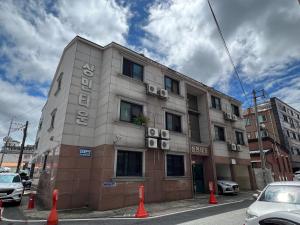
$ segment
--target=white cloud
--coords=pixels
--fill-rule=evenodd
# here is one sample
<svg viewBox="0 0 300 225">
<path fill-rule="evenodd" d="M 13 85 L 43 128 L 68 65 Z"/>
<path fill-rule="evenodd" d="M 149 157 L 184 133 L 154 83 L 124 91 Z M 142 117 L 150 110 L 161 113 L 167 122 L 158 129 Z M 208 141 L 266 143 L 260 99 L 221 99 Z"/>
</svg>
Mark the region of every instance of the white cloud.
<svg viewBox="0 0 300 225">
<path fill-rule="evenodd" d="M 46 93 L 45 84 L 50 83 L 56 69 L 60 57 L 64 48 L 76 35 L 80 35 L 103 46 L 113 41 L 126 44 L 126 37 L 129 28 L 128 21 L 130 14 L 129 8 L 125 7 L 121 7 L 113 0 L 100 1 L 96 0 L 86 1 L 75 1 L 71 0 L 57 1 L 32 1 L 0 1 L 0 58 L 1 62 L 0 67 L 0 102 L 1 106 L 0 111 L 0 137 L 6 136 L 9 123 L 11 116 L 16 116 L 17 120 L 23 122 L 27 119 L 31 123 L 29 129 L 29 141 L 33 143 L 36 129 L 44 99 L 32 96 L 27 93 L 32 93 L 37 86 L 41 93 Z"/>
<path fill-rule="evenodd" d="M 1 92 L 0 99 L 1 110 L 0 113 L 0 136 L 1 140 L 4 136 L 6 136 L 9 128 L 9 124 L 12 117 L 14 116 L 14 122 L 23 123 L 24 125 L 26 120 L 30 121 L 29 122 L 28 135 L 27 144 L 31 144 L 35 142 L 36 129 L 41 113 L 41 109 L 45 102 L 45 99 L 40 97 L 36 97 L 28 95 L 24 87 L 20 85 L 13 85 L 8 82 L 2 81 L 0 79 L 0 88 Z M 16 131 L 10 135 L 18 140 L 21 140 L 22 136 L 22 131 Z M 20 127 L 15 125 L 12 127 Z"/>
<path fill-rule="evenodd" d="M 242 78 L 255 86 L 255 82 L 270 78 L 276 79 L 284 74 L 292 62 L 300 59 L 300 22 L 299 5 L 297 1 L 266 0 L 267 1 L 253 0 L 245 1 L 241 0 L 219 1 L 211 0 L 212 6 L 219 22 L 235 64 L 239 67 Z M 172 1 L 157 1 L 149 10 L 150 15 L 147 23 L 144 28 L 147 33 L 143 45 L 165 53 L 167 65 L 173 65 L 182 72 L 210 85 L 221 84 L 222 91 L 228 91 L 230 75 L 232 68 L 218 33 L 206 0 L 189 0 L 185 1 L 176 0 Z"/>
<path fill-rule="evenodd" d="M 17 78 L 28 80 L 35 80 L 41 82 L 49 81 L 52 77 L 63 49 L 69 41 L 77 35 L 81 35 L 99 44 L 105 45 L 112 41 L 116 41 L 121 43 L 125 43 L 125 37 L 128 31 L 128 27 L 127 20 L 130 16 L 128 8 L 119 7 L 114 1 L 59 1 L 58 5 L 53 6 L 56 11 L 57 15 L 49 12 L 45 4 L 39 1 L 0 1 L 0 23 L 1 35 L 4 39 L 0 46 L 0 57 L 4 57 L 8 59 L 8 63 L 2 64 L 1 68 L 6 71 L 10 79 Z"/>
</svg>

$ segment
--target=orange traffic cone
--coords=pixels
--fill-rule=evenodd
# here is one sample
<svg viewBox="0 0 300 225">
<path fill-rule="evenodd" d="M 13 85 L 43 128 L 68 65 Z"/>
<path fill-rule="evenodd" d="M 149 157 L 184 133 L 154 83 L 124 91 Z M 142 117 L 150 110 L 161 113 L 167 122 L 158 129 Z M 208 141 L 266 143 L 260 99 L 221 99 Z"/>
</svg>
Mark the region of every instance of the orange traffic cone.
<svg viewBox="0 0 300 225">
<path fill-rule="evenodd" d="M 28 204 L 28 209 L 33 209 L 35 205 L 34 202 L 34 194 L 32 193 L 31 192 Z"/>
<path fill-rule="evenodd" d="M 210 192 L 209 204 L 217 204 L 218 203 L 216 198 L 214 194 L 214 192 L 212 189 Z"/>
<path fill-rule="evenodd" d="M 48 225 L 57 225 L 58 223 L 58 217 L 56 208 L 57 208 L 58 192 L 58 190 L 56 189 L 54 189 L 53 194 L 53 203 L 51 211 L 48 217 L 47 224 Z"/>
<path fill-rule="evenodd" d="M 135 215 L 136 218 L 145 218 L 149 216 L 149 215 L 145 209 L 144 204 L 144 187 L 142 184 L 139 188 L 139 200 L 140 198 L 139 205 L 137 211 Z"/>
</svg>

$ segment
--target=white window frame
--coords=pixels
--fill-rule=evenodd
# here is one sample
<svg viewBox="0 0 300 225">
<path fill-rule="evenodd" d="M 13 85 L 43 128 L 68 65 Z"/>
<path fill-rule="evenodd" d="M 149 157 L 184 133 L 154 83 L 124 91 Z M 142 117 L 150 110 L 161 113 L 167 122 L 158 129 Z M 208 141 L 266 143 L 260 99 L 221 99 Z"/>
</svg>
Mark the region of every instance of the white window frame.
<svg viewBox="0 0 300 225">
<path fill-rule="evenodd" d="M 140 105 L 142 106 L 142 111 L 144 116 L 147 116 L 146 113 L 147 112 L 146 107 L 147 109 L 145 102 L 140 101 L 129 98 L 128 98 L 121 96 L 119 99 L 118 104 L 117 117 L 116 121 L 122 122 L 135 125 L 138 126 L 139 126 L 139 125 L 124 121 L 120 120 L 121 116 L 121 110 L 120 112 L 121 106 L 121 101 L 125 101 L 129 103 Z"/>
</svg>

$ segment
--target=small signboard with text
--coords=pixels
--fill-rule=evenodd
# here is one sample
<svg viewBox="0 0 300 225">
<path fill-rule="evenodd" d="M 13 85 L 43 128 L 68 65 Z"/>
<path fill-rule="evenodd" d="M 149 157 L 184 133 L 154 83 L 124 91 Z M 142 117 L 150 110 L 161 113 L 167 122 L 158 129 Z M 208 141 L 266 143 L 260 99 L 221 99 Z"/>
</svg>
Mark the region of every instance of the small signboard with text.
<svg viewBox="0 0 300 225">
<path fill-rule="evenodd" d="M 80 156 L 85 157 L 91 157 L 91 150 L 90 149 L 86 149 L 80 148 L 80 152 L 79 150 Z"/>
<path fill-rule="evenodd" d="M 209 150 L 207 146 L 198 145 L 194 144 L 191 144 L 190 149 L 191 147 L 191 153 L 197 155 L 208 156 L 209 154 Z"/>
</svg>

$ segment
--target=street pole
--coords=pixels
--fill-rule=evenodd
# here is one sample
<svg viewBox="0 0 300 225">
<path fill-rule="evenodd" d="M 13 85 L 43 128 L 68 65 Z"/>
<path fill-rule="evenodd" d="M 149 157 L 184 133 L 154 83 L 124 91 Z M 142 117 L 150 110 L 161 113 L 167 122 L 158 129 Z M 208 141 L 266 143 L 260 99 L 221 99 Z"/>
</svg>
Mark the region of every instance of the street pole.
<svg viewBox="0 0 300 225">
<path fill-rule="evenodd" d="M 22 160 L 23 153 L 24 149 L 25 142 L 27 135 L 28 122 L 27 120 L 23 131 L 23 138 L 20 151 L 19 156 L 17 168 L 16 173 L 19 173 L 20 168 Z"/>
<path fill-rule="evenodd" d="M 7 147 L 7 143 L 8 143 L 11 130 L 14 117 L 12 117 L 9 128 L 7 136 L 7 140 L 5 141 L 4 150 L 3 148 L 4 152 L 3 150 L 1 157 L 0 166 L 1 168 L 3 161 L 5 152 Z"/>
<path fill-rule="evenodd" d="M 253 96 L 255 112 L 256 122 L 257 129 L 258 135 L 258 144 L 260 153 L 261 165 L 263 175 L 263 179 L 264 185 L 265 186 L 267 185 L 266 178 L 265 158 L 265 155 L 263 151 L 262 137 L 261 134 L 260 125 L 258 117 L 257 100 L 256 92 L 257 91 L 253 90 Z"/>
</svg>

